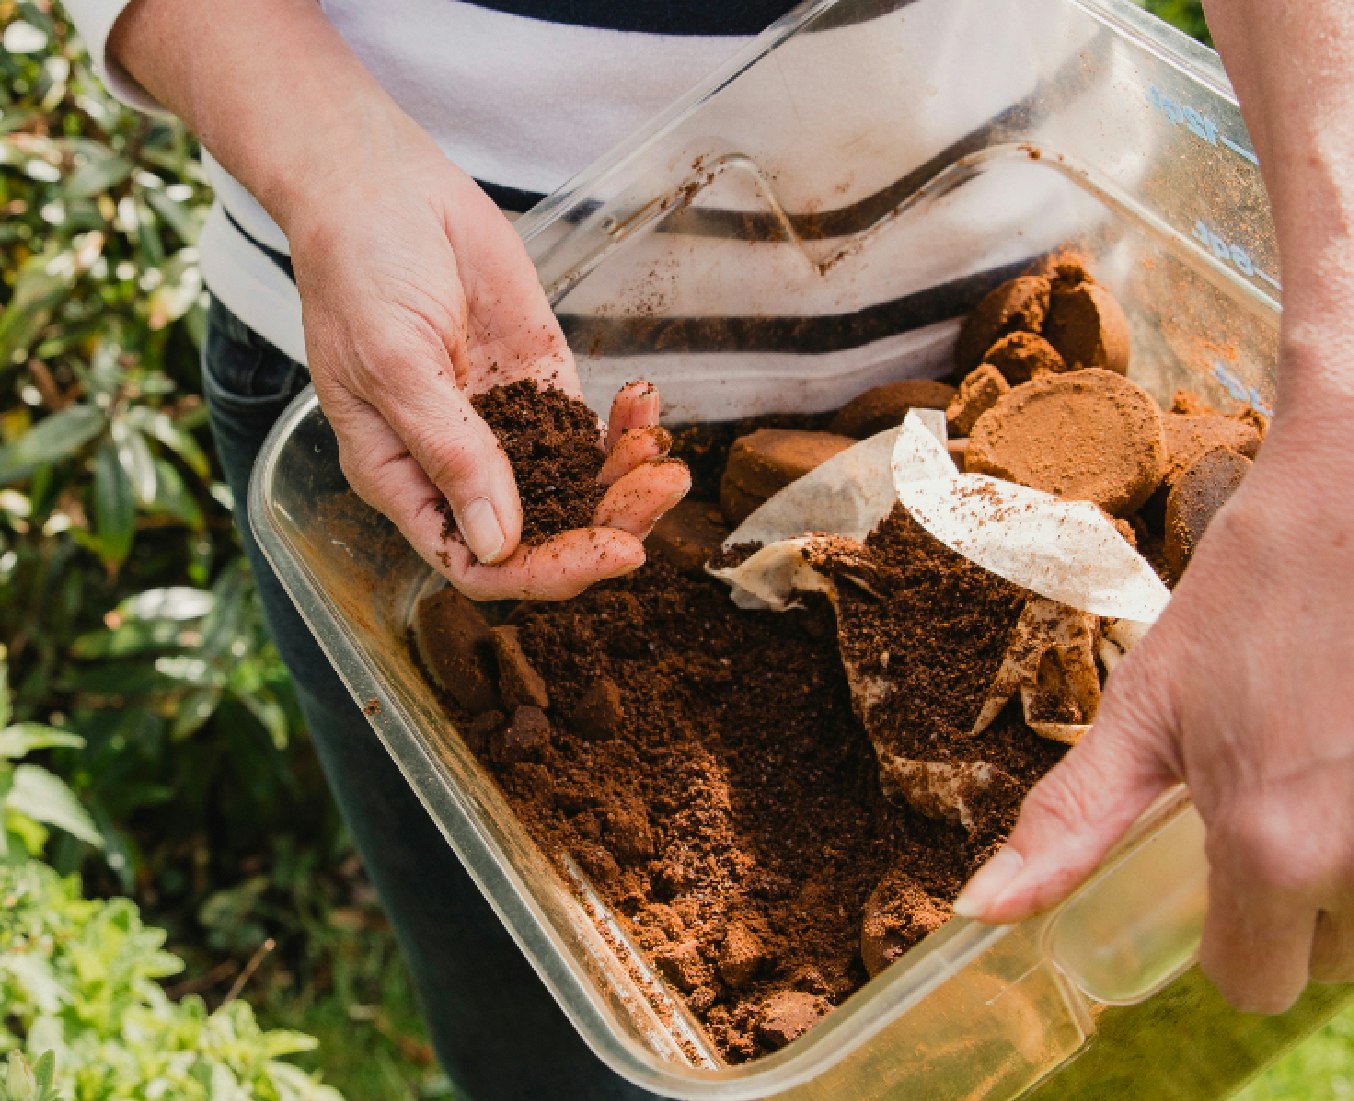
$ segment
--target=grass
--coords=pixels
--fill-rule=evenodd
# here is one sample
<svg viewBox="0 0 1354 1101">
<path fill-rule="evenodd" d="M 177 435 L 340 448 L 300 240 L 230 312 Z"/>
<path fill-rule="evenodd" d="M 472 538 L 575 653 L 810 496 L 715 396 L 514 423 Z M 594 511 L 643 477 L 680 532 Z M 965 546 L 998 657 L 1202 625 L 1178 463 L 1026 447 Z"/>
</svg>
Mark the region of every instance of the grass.
<svg viewBox="0 0 1354 1101">
<path fill-rule="evenodd" d="M 1354 1007 L 1345 1010 L 1310 1038 L 1299 1045 L 1275 1063 L 1236 1096 L 1235 1101 L 1349 1101 L 1354 1098 Z"/>
<path fill-rule="evenodd" d="M 439 1069 L 424 1032 L 410 978 L 387 930 L 365 929 L 339 939 L 332 957 L 330 977 L 318 994 L 313 983 L 299 985 L 275 979 L 249 994 L 265 1027 L 297 1029 L 317 1037 L 320 1047 L 295 1061 L 308 1069 L 323 1069 L 326 1082 L 341 1090 L 348 1101 L 427 1101 L 455 1096 Z"/>
</svg>

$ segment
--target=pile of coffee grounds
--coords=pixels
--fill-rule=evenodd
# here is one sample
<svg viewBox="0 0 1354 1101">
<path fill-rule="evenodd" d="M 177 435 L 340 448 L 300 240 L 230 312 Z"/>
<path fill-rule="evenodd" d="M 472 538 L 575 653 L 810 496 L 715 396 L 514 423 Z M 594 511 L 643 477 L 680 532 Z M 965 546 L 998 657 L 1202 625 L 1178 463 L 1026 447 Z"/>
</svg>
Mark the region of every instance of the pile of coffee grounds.
<svg viewBox="0 0 1354 1101">
<path fill-rule="evenodd" d="M 562 531 L 590 526 L 606 488 L 596 482 L 605 458 L 601 445 L 597 417 L 587 405 L 554 387 L 539 389 L 532 380 L 524 380 L 497 387 L 471 397 L 471 404 L 495 433 L 512 466 L 523 509 L 522 544 L 535 545 Z M 448 515 L 448 535 L 454 530 L 454 520 Z"/>
<path fill-rule="evenodd" d="M 636 941 L 685 1000 L 725 1057 L 738 1063 L 780 1046 L 796 1031 L 786 1021 L 838 1004 L 868 979 L 859 948 L 865 903 L 885 875 L 901 867 L 944 912 L 968 876 L 991 853 L 1013 821 L 993 818 L 974 832 L 923 817 L 883 795 L 873 749 L 856 717 L 837 646 L 834 613 L 821 597 L 793 613 L 746 613 L 734 608 L 725 586 L 711 579 L 683 575 L 656 559 L 625 579 L 602 583 L 565 604 L 522 604 L 510 617 L 523 651 L 549 687 L 549 737 L 527 752 L 504 753 L 499 716 L 476 722 L 452 705 L 453 717 L 535 840 L 546 853 L 576 861 Z M 1041 759 L 1046 748 L 1026 730 L 1023 739 Z M 914 941 L 930 926 L 916 923 Z"/>
<path fill-rule="evenodd" d="M 1060 759 L 1066 747 L 1033 736 L 1021 723 L 1001 722 L 977 739 L 969 736 L 1006 654 L 1030 592 L 987 571 L 935 539 L 899 505 L 866 540 L 862 555 L 853 555 L 848 569 L 833 569 L 830 560 L 819 565 L 836 576 L 841 655 L 854 680 L 870 689 L 856 692 L 857 710 L 881 761 L 891 757 L 932 762 L 987 762 L 1013 780 L 981 810 L 997 829 L 1013 815 L 1017 798 Z"/>
</svg>

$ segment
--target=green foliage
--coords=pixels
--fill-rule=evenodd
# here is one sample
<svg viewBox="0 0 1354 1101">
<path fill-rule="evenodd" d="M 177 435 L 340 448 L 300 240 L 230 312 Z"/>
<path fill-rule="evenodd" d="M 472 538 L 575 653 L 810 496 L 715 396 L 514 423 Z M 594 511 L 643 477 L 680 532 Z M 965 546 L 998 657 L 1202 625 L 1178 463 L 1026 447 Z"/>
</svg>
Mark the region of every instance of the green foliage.
<svg viewBox="0 0 1354 1101">
<path fill-rule="evenodd" d="M 83 746 L 83 740 L 67 732 L 33 722 L 10 724 L 10 699 L 4 647 L 0 646 L 0 861 L 20 861 L 41 851 L 47 840 L 46 827 L 56 827 L 93 846 L 102 847 L 103 841 L 92 819 L 63 780 L 45 768 L 18 760 L 34 751 L 60 747 L 75 748 Z"/>
<path fill-rule="evenodd" d="M 4 1078 L 0 1085 L 0 1101 L 62 1101 L 61 1096 L 53 1084 L 55 1066 L 54 1057 L 51 1052 L 44 1053 L 33 1065 L 20 1052 L 12 1051 L 8 1055 Z"/>
<path fill-rule="evenodd" d="M 331 853 L 337 834 L 306 746 L 298 746 L 299 716 L 282 663 L 267 639 L 253 586 L 234 539 L 230 496 L 210 458 L 198 362 L 203 293 L 194 242 L 210 198 L 192 140 L 173 119 L 147 117 L 114 101 L 98 82 L 68 25 L 45 0 L 0 0 L 0 320 L 0 644 L 8 648 L 16 720 L 80 733 L 83 749 L 51 746 L 49 762 L 73 786 L 97 823 L 118 888 L 153 895 L 189 937 L 198 907 L 241 860 L 270 849 L 274 836 L 304 836 Z M 80 865 L 95 834 L 75 830 L 57 840 L 52 856 L 67 871 Z M 321 811 L 299 823 L 291 809 L 301 799 Z M 209 874 L 185 879 L 185 864 Z"/>
<path fill-rule="evenodd" d="M 1210 46 L 1212 42 L 1203 13 L 1201 0 L 1145 0 L 1145 6 L 1156 15 Z"/>
<path fill-rule="evenodd" d="M 64 879 L 42 864 L 33 861 L 0 869 L 0 1002 L 6 1009 L 0 1030 L 0 1050 L 55 1056 L 55 1076 L 41 1058 L 33 1071 L 35 1097 L 44 1072 L 67 1101 L 113 1101 L 124 1098 L 159 1096 L 194 1101 L 342 1101 L 338 1093 L 282 1058 L 314 1048 L 311 1037 L 287 1031 L 263 1031 L 246 1003 L 232 1000 L 212 1013 L 197 996 L 171 1001 L 158 981 L 181 970 L 181 960 L 163 950 L 164 933 L 144 925 L 133 903 L 125 899 L 85 900 L 73 879 Z M 11 1061 L 8 1092 L 17 1100 L 28 1085 Z"/>
</svg>

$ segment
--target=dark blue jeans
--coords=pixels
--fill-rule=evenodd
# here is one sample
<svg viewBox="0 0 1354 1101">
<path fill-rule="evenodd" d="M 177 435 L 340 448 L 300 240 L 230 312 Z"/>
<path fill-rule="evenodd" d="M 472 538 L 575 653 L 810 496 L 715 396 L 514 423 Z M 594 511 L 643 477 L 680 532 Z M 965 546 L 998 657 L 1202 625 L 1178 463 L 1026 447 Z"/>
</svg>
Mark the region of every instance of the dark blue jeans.
<svg viewBox="0 0 1354 1101">
<path fill-rule="evenodd" d="M 335 799 L 393 927 L 415 983 L 434 1047 L 461 1101 L 634 1101 L 655 1096 L 616 1077 L 589 1051 L 545 989 L 403 779 L 315 641 L 258 548 L 245 514 L 249 476 L 263 441 L 278 416 L 309 381 L 306 369 L 270 344 L 213 299 L 203 354 L 205 392 L 218 451 L 236 503 L 237 528 L 256 577 L 269 628 L 295 681 L 312 740 Z"/>
</svg>

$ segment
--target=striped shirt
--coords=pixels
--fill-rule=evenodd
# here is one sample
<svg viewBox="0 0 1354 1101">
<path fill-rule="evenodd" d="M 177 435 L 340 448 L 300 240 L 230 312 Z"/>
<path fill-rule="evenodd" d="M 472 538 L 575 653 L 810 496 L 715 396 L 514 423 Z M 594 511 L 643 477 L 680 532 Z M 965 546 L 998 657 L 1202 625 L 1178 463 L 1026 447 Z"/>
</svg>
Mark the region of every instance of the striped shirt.
<svg viewBox="0 0 1354 1101">
<path fill-rule="evenodd" d="M 562 184 L 697 83 L 791 7 L 789 0 L 370 0 L 321 0 L 321 9 L 361 61 L 409 115 L 430 134 L 452 161 L 479 180 L 500 204 L 522 210 Z M 204 279 L 215 294 L 252 327 L 296 359 L 304 361 L 299 298 L 288 276 L 259 246 L 286 255 L 287 239 L 246 189 L 205 153 L 204 162 L 218 197 L 199 242 Z M 146 108 L 155 106 L 127 75 L 106 62 L 107 34 L 129 0 L 67 0 L 67 7 L 112 91 L 127 102 Z"/>
</svg>

